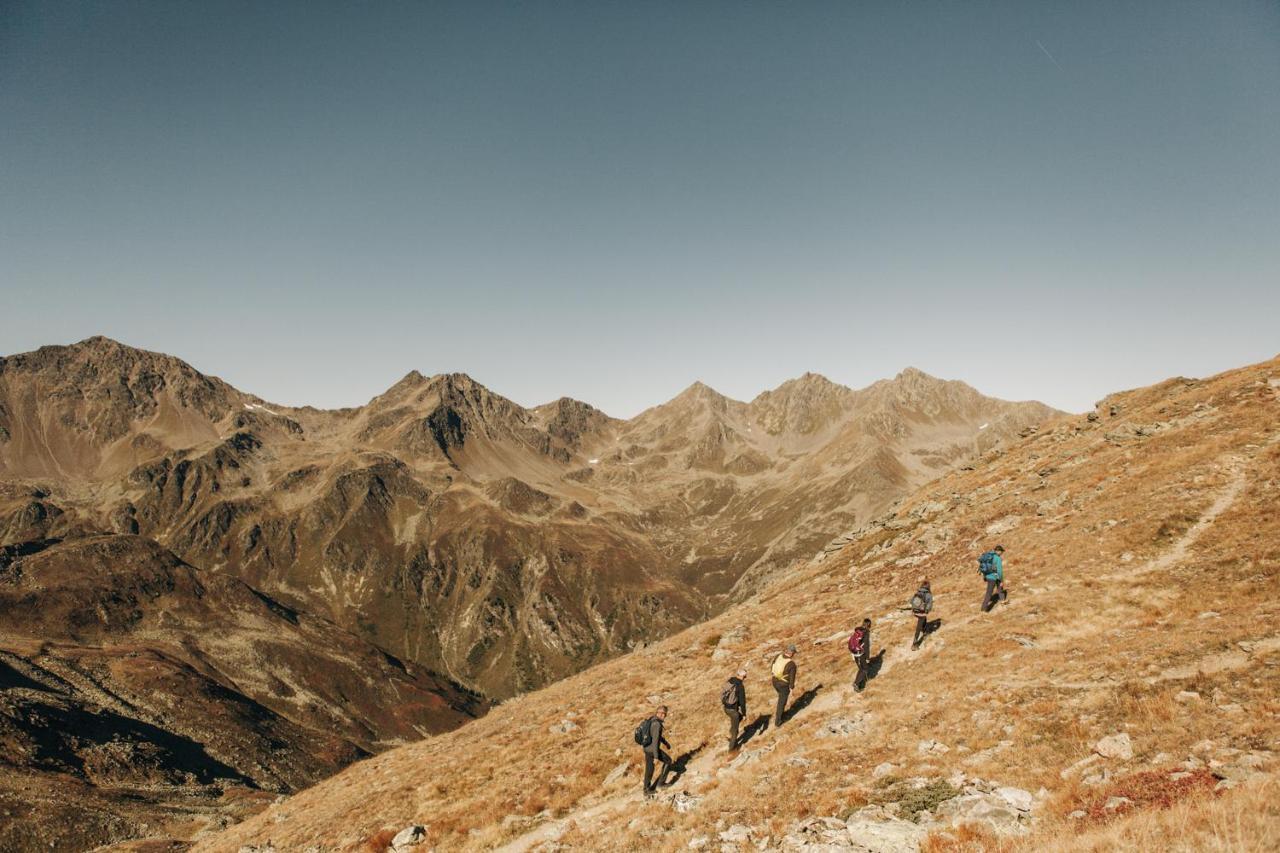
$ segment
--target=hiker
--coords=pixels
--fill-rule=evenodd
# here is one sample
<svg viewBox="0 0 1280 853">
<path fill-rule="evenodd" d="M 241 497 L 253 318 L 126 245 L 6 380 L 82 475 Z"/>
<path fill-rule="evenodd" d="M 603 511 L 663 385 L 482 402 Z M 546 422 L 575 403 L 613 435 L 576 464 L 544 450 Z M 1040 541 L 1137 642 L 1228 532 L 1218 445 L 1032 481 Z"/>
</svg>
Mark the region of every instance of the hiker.
<svg viewBox="0 0 1280 853">
<path fill-rule="evenodd" d="M 862 624 L 855 629 L 849 640 L 849 650 L 852 658 L 857 668 L 853 684 L 855 691 L 860 692 L 864 689 L 869 676 L 871 639 L 871 622 L 870 618 L 864 618 Z"/>
<path fill-rule="evenodd" d="M 643 747 L 645 766 L 643 785 L 645 799 L 653 797 L 657 789 L 664 781 L 672 763 L 670 755 L 663 750 L 662 746 L 671 746 L 664 736 L 664 723 L 669 710 L 665 705 L 657 708 L 654 715 L 640 725 L 636 732 L 636 741 Z M 660 762 L 662 766 L 657 778 L 652 778 L 656 762 Z"/>
<path fill-rule="evenodd" d="M 775 727 L 780 727 L 783 721 L 784 713 L 790 692 L 795 686 L 797 674 L 797 666 L 794 660 L 797 648 L 794 644 L 789 644 L 785 651 L 777 656 L 771 668 L 772 684 L 778 696 L 775 714 Z"/>
<path fill-rule="evenodd" d="M 979 570 L 986 582 L 986 587 L 981 609 L 985 612 L 989 612 L 995 605 L 997 601 L 1002 602 L 1007 599 L 1007 592 L 1004 586 L 1004 576 L 1002 556 L 1005 550 L 1003 546 L 998 544 L 992 549 L 982 554 L 979 558 Z"/>
<path fill-rule="evenodd" d="M 933 605 L 933 597 L 930 587 L 930 583 L 927 577 L 922 577 L 917 590 L 910 602 L 910 607 L 916 619 L 916 624 L 912 646 L 913 650 L 919 648 L 926 634 L 928 617 Z"/>
<path fill-rule="evenodd" d="M 747 714 L 746 695 L 744 681 L 747 673 L 745 668 L 739 668 L 734 676 L 729 678 L 721 692 L 721 700 L 724 711 L 728 717 L 730 729 L 728 750 L 732 753 L 738 749 L 739 726 Z"/>
</svg>

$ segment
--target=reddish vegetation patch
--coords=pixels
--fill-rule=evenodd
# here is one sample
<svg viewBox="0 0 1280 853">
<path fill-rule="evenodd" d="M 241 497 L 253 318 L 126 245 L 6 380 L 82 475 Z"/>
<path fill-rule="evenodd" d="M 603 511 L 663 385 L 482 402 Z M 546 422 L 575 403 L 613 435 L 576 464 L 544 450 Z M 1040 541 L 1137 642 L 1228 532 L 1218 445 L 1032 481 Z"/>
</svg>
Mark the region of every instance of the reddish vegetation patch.
<svg viewBox="0 0 1280 853">
<path fill-rule="evenodd" d="M 1205 768 L 1192 771 L 1153 770 L 1138 772 L 1121 777 L 1103 791 L 1087 801 L 1081 808 L 1086 812 L 1088 821 L 1105 822 L 1130 812 L 1148 809 L 1164 809 L 1187 799 L 1213 794 L 1219 778 Z M 1107 810 L 1106 805 L 1114 797 L 1123 797 L 1130 801 Z"/>
<path fill-rule="evenodd" d="M 390 846 L 392 841 L 397 833 L 394 829 L 384 829 L 373 835 L 365 841 L 362 849 L 367 853 L 384 853 Z"/>
</svg>

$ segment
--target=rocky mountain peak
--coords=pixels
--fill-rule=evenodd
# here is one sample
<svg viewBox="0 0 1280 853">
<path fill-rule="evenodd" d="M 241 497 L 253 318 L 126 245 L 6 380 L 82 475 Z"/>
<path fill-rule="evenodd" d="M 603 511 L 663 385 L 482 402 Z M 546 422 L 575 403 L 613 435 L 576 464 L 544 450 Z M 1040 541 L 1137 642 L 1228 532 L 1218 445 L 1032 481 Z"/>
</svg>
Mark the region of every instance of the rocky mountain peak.
<svg viewBox="0 0 1280 853">
<path fill-rule="evenodd" d="M 852 405 L 853 392 L 848 388 L 833 382 L 820 374 L 807 372 L 801 376 L 783 383 L 775 389 L 763 392 L 751 402 L 750 407 L 758 424 L 771 434 L 776 435 L 784 432 L 805 435 L 818 431 L 836 419 Z"/>
</svg>

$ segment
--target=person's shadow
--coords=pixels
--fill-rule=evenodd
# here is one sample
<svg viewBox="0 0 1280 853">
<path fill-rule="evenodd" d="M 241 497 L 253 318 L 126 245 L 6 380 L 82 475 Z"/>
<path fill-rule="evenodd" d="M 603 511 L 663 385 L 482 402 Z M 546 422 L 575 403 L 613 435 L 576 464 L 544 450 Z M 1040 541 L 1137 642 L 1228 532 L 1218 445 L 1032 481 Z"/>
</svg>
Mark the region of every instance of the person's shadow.
<svg viewBox="0 0 1280 853">
<path fill-rule="evenodd" d="M 942 624 L 941 618 L 925 622 L 923 634 L 927 636 L 939 630 Z"/>
<path fill-rule="evenodd" d="M 788 722 L 801 711 L 808 707 L 813 701 L 823 686 L 822 684 L 817 684 L 799 696 L 783 714 L 783 723 Z"/>
<path fill-rule="evenodd" d="M 868 681 L 875 679 L 878 675 L 883 665 L 886 649 L 882 647 L 879 652 L 868 660 L 867 677 Z"/>
<path fill-rule="evenodd" d="M 738 749 L 742 748 L 753 738 L 767 729 L 771 718 L 768 713 L 760 715 L 742 731 L 738 744 Z"/>
<path fill-rule="evenodd" d="M 676 757 L 671 766 L 669 773 L 669 780 L 663 783 L 664 787 L 674 786 L 687 770 L 690 761 L 706 748 L 708 742 L 704 740 L 696 747 Z"/>
</svg>

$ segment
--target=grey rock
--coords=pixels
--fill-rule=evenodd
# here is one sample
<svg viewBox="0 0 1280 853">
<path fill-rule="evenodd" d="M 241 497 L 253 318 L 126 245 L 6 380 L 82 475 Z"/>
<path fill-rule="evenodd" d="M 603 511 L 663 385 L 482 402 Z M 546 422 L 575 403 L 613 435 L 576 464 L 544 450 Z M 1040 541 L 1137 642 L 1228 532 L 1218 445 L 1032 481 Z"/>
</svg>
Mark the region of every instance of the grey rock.
<svg viewBox="0 0 1280 853">
<path fill-rule="evenodd" d="M 816 737 L 844 737 L 865 732 L 866 728 L 863 717 L 837 717 L 826 719 L 815 733 Z"/>
<path fill-rule="evenodd" d="M 929 832 L 929 828 L 889 816 L 885 811 L 876 807 L 872 807 L 856 811 L 845 824 L 850 846 L 845 849 L 859 853 L 918 853 L 922 841 Z"/>
<path fill-rule="evenodd" d="M 1093 751 L 1106 758 L 1126 760 L 1131 759 L 1133 754 L 1131 741 L 1127 733 L 1120 733 L 1100 739 L 1095 745 Z"/>
<path fill-rule="evenodd" d="M 1024 790 L 1011 787 L 1000 787 L 995 790 L 995 794 L 1000 797 L 1007 803 L 1022 812 L 1030 812 L 1034 804 L 1034 796 L 1029 792 Z"/>
<path fill-rule="evenodd" d="M 421 825 L 413 825 L 403 829 L 392 838 L 390 849 L 394 853 L 399 853 L 399 851 L 408 850 L 422 843 L 426 837 L 426 828 Z"/>
<path fill-rule="evenodd" d="M 1113 811 L 1133 802 L 1129 798 L 1121 796 L 1113 796 L 1108 799 L 1104 805 L 1104 810 L 1109 811 Z"/>
<path fill-rule="evenodd" d="M 702 798 L 691 795 L 684 791 L 680 791 L 673 795 L 669 799 L 669 803 L 672 808 L 679 813 L 684 814 L 691 812 L 698 806 Z"/>
</svg>

